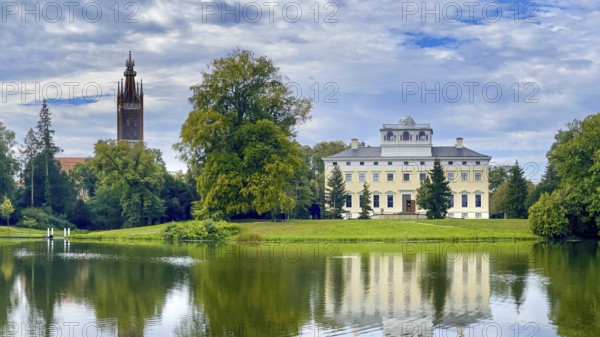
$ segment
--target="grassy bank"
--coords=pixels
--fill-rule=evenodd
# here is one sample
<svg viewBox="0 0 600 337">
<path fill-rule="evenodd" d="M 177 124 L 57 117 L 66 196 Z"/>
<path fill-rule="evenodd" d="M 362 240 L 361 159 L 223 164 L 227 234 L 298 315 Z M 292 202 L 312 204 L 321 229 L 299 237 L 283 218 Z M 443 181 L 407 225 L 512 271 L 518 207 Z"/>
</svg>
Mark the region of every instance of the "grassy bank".
<svg viewBox="0 0 600 337">
<path fill-rule="evenodd" d="M 11 226 L 10 228 L 4 226 L 0 228 L 0 238 L 26 238 L 30 237 L 35 238 L 41 238 L 48 233 L 44 230 L 33 229 L 16 227 Z M 62 236 L 62 231 L 59 233 L 55 230 L 55 234 L 59 234 Z"/>
<path fill-rule="evenodd" d="M 395 242 L 419 240 L 474 240 L 478 241 L 493 240 L 537 240 L 541 238 L 532 234 L 526 220 L 450 219 L 442 220 L 425 220 L 411 221 L 389 220 L 320 220 L 316 221 L 302 220 L 296 220 L 280 223 L 266 222 L 240 223 L 242 230 L 233 240 L 295 241 L 334 241 L 338 242 L 349 241 L 382 241 Z M 71 239 L 104 240 L 161 240 L 161 232 L 166 228 L 166 224 L 159 225 L 71 235 Z"/>
</svg>

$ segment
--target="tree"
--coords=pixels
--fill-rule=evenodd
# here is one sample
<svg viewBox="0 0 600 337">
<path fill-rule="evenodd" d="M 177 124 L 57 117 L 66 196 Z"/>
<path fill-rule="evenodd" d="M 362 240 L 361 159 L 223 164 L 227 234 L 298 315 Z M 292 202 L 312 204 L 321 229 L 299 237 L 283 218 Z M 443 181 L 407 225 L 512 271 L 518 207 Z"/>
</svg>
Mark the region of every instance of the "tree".
<svg viewBox="0 0 600 337">
<path fill-rule="evenodd" d="M 567 124 L 568 130 L 560 130 L 555 137 L 555 142 L 548 153 L 549 164 L 555 165 L 561 193 L 568 196 L 566 204 L 570 228 L 573 234 L 585 237 L 596 237 L 600 228 L 600 201 L 598 196 L 600 192 L 600 113 L 586 117 L 583 121 L 577 121 Z"/>
<path fill-rule="evenodd" d="M 310 100 L 296 98 L 291 90 L 285 86 L 284 79 L 273 62 L 266 57 L 255 57 L 252 52 L 244 50 L 234 50 L 232 54 L 212 61 L 208 71 L 202 74 L 202 83 L 192 87 L 193 95 L 190 99 L 193 108 L 181 129 L 180 142 L 174 146 L 181 154 L 181 158 L 192 168 L 200 200 L 193 205 L 194 216 L 205 218 L 227 218 L 233 215 L 255 211 L 260 214 L 267 212 L 292 211 L 295 204 L 293 187 L 290 183 L 296 170 L 300 168 L 302 160 L 300 147 L 294 140 L 296 125 L 308 119 L 311 106 Z"/>
<path fill-rule="evenodd" d="M 429 174 L 421 184 L 417 191 L 417 195 L 416 202 L 419 207 L 426 210 L 427 219 L 441 219 L 446 217 L 448 206 L 448 200 L 451 195 L 451 190 L 443 169 L 438 158 L 434 162 L 434 167 L 430 170 Z"/>
<path fill-rule="evenodd" d="M 567 218 L 567 210 L 564 205 L 564 201 L 559 191 L 555 191 L 553 194 L 543 193 L 538 201 L 529 208 L 529 224 L 531 229 L 534 234 L 553 239 L 562 239 L 570 234 L 569 222 Z"/>
<path fill-rule="evenodd" d="M 20 152 L 24 155 L 23 161 L 25 168 L 24 174 L 27 169 L 31 171 L 29 176 L 31 196 L 30 203 L 30 207 L 35 207 L 34 189 L 35 159 L 40 150 L 40 143 L 33 129 L 29 129 L 29 130 L 24 140 L 25 148 Z"/>
<path fill-rule="evenodd" d="M 495 214 L 501 213 L 505 214 L 507 210 L 506 205 L 508 189 L 508 182 L 503 182 L 500 186 L 496 188 L 496 190 L 491 198 L 490 213 Z"/>
<path fill-rule="evenodd" d="M 332 218 L 341 218 L 341 214 L 344 212 L 343 208 L 345 203 L 347 192 L 345 189 L 345 184 L 343 176 L 341 171 L 337 165 L 335 165 L 332 170 L 330 175 L 327 180 L 327 186 L 325 200 Z"/>
<path fill-rule="evenodd" d="M 14 208 L 10 200 L 7 196 L 4 196 L 3 202 L 0 206 L 0 213 L 2 217 L 6 219 L 7 223 L 7 227 L 9 230 L 9 222 L 11 214 L 14 212 Z"/>
<path fill-rule="evenodd" d="M 508 181 L 504 204 L 507 218 L 527 218 L 527 212 L 526 201 L 528 193 L 528 182 L 523 175 L 524 174 L 517 161 L 515 161 L 515 164 L 511 167 L 510 174 Z"/>
<path fill-rule="evenodd" d="M 158 222 L 164 211 L 164 203 L 160 196 L 163 188 L 164 181 L 165 165 L 158 150 L 148 149 L 140 142 L 133 144 L 122 141 L 118 142 L 113 140 L 104 141 L 100 140 L 94 146 L 95 155 L 90 161 L 98 180 L 96 194 L 92 199 L 92 210 L 97 216 L 114 222 L 102 222 L 105 226 L 116 227 L 134 227 L 148 225 Z"/>
<path fill-rule="evenodd" d="M 17 172 L 19 167 L 18 162 L 13 156 L 15 152 L 11 149 L 16 145 L 15 139 L 15 135 L 13 131 L 7 129 L 4 124 L 0 121 L 0 195 L 12 196 L 15 190 L 15 185 L 14 176 Z"/>
<path fill-rule="evenodd" d="M 44 206 L 51 207 L 52 205 L 52 194 L 50 180 L 50 166 L 55 165 L 54 156 L 62 150 L 55 145 L 53 138 L 55 132 L 52 128 L 50 111 L 47 106 L 46 102 L 44 99 L 39 115 L 40 117 L 36 126 L 37 134 L 37 138 L 39 141 L 44 164 Z"/>
<path fill-rule="evenodd" d="M 322 208 L 325 204 L 325 188 L 326 184 L 325 173 L 325 167 L 322 158 L 336 154 L 349 148 L 349 145 L 342 141 L 326 141 L 317 143 L 313 146 L 310 152 L 310 164 L 315 177 L 317 189 L 317 202 Z"/>
<path fill-rule="evenodd" d="M 359 219 L 370 219 L 370 214 L 373 210 L 371 206 L 371 194 L 369 188 L 370 186 L 365 182 L 363 185 L 363 189 L 360 196 L 360 203 L 361 211 L 359 217 Z"/>
<path fill-rule="evenodd" d="M 510 166 L 506 165 L 498 165 L 489 167 L 489 172 L 488 174 L 489 190 L 492 195 L 496 190 L 503 183 L 507 181 L 510 175 Z"/>
</svg>

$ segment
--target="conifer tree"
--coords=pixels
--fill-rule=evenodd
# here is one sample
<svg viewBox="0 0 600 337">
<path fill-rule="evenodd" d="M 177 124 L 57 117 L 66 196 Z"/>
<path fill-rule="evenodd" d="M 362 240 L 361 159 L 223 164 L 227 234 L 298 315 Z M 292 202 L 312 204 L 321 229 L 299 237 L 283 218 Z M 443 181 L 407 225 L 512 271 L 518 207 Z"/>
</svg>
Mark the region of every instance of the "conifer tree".
<svg viewBox="0 0 600 337">
<path fill-rule="evenodd" d="M 332 218 L 341 218 L 341 214 L 344 212 L 343 209 L 347 193 L 345 189 L 345 185 L 342 173 L 338 166 L 334 166 L 330 176 L 329 176 L 327 180 L 326 199 L 326 204 L 328 205 Z"/>
<path fill-rule="evenodd" d="M 359 219 L 370 219 L 370 214 L 373 210 L 371 206 L 371 193 L 369 189 L 371 187 L 365 182 L 363 185 L 363 189 L 361 194 L 360 197 L 360 202 L 361 212 L 359 216 Z"/>
<path fill-rule="evenodd" d="M 419 207 L 426 210 L 427 219 L 441 219 L 446 217 L 448 206 L 448 199 L 451 195 L 451 190 L 442 167 L 439 160 L 435 160 L 434 165 L 428 176 L 421 184 L 417 191 L 417 195 L 416 202 Z"/>
<path fill-rule="evenodd" d="M 511 167 L 508 182 L 507 191 L 504 204 L 506 209 L 506 214 L 508 218 L 527 218 L 527 212 L 526 201 L 528 193 L 527 181 L 524 177 L 524 172 L 519 166 L 518 161 L 515 161 L 515 164 Z"/>
</svg>

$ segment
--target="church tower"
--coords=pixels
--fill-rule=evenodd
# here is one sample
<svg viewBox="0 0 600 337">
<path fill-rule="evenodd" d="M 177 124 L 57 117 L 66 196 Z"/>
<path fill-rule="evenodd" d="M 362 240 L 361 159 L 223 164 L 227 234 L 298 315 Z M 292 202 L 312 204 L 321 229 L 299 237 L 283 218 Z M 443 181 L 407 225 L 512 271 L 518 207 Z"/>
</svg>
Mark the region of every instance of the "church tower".
<svg viewBox="0 0 600 337">
<path fill-rule="evenodd" d="M 123 79 L 118 83 L 117 96 L 117 141 L 131 141 L 129 142 L 143 141 L 144 108 L 143 101 L 143 85 L 141 80 L 139 84 L 135 82 L 136 71 L 133 70 L 135 63 L 132 59 L 130 50 L 128 59 L 126 62 L 126 70 L 124 71 L 125 81 L 123 84 Z"/>
</svg>

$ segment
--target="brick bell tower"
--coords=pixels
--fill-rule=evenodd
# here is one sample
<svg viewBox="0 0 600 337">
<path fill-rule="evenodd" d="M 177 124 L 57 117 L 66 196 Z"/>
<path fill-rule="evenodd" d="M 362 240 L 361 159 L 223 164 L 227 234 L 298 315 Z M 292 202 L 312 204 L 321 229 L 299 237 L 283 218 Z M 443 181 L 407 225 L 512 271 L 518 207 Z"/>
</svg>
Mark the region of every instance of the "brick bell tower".
<svg viewBox="0 0 600 337">
<path fill-rule="evenodd" d="M 117 141 L 127 141 L 132 142 L 143 141 L 144 110 L 143 97 L 143 85 L 141 80 L 139 84 L 135 82 L 136 71 L 134 71 L 135 62 L 132 59 L 130 50 L 128 60 L 126 60 L 126 70 L 124 71 L 125 81 L 123 84 L 123 79 L 118 83 L 117 98 Z"/>
</svg>

